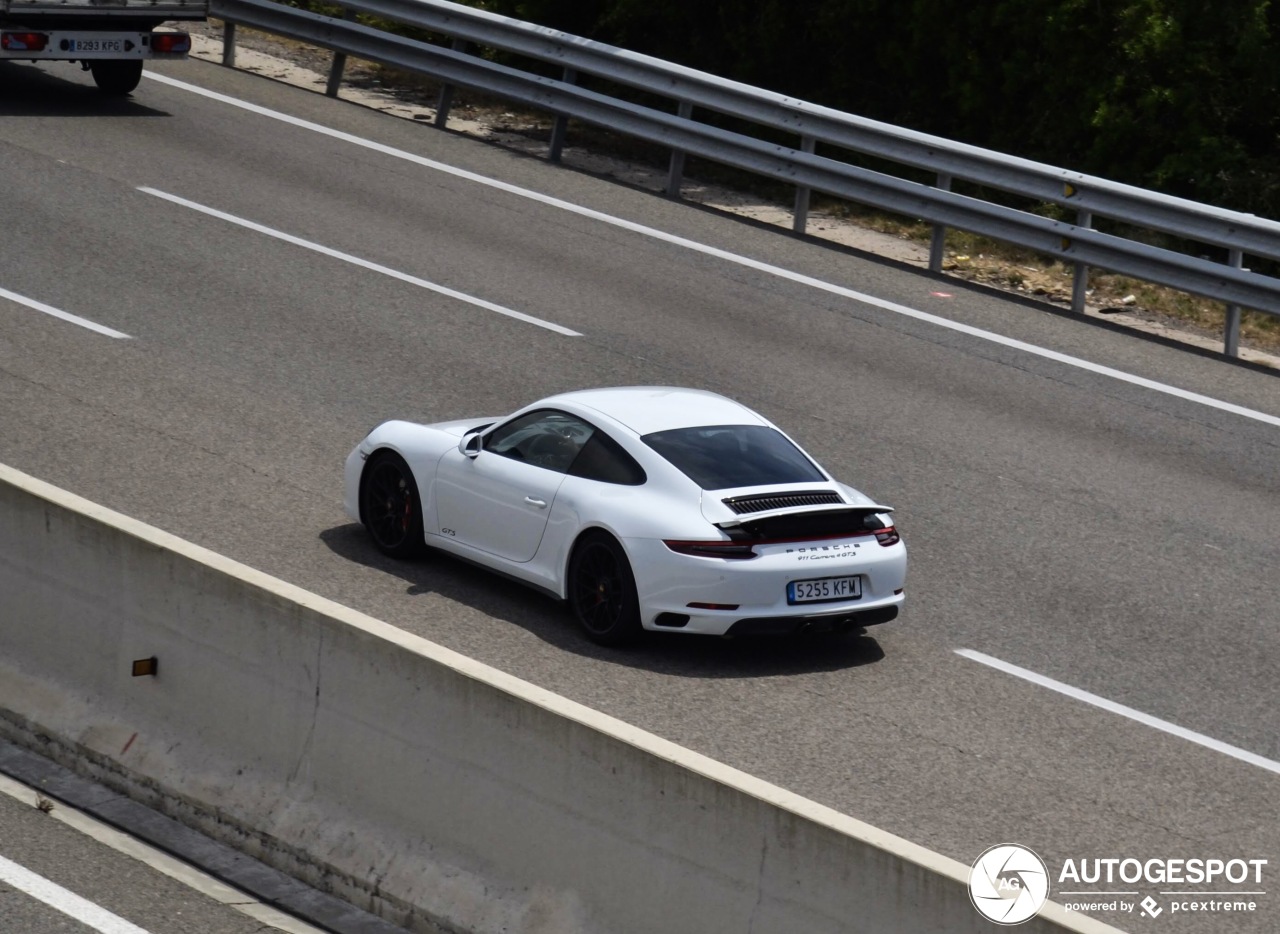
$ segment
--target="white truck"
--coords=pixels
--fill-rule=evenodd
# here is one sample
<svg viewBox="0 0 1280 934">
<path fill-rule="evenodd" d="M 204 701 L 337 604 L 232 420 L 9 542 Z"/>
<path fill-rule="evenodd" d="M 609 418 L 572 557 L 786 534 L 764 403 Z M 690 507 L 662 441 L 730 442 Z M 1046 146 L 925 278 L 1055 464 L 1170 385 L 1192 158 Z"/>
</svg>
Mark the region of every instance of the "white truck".
<svg viewBox="0 0 1280 934">
<path fill-rule="evenodd" d="M 156 31 L 156 27 L 168 21 L 204 21 L 208 18 L 209 0 L 0 0 L 0 60 L 52 61 L 79 61 L 103 93 L 114 96 L 126 95 L 138 87 L 145 59 L 184 59 L 192 47 L 189 34 L 179 31 Z"/>
</svg>

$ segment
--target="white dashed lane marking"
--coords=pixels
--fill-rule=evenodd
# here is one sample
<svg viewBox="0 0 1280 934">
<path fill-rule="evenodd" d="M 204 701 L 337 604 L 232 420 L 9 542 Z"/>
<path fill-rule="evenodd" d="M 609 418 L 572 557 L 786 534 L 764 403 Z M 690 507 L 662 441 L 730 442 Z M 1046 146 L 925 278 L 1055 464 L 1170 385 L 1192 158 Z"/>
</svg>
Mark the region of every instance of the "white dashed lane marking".
<svg viewBox="0 0 1280 934">
<path fill-rule="evenodd" d="M 1274 773 L 1280 774 L 1280 763 L 1262 756 L 1185 728 L 1048 677 L 970 649 L 955 649 L 956 654 L 1021 679 L 1142 724 Z"/>
</svg>

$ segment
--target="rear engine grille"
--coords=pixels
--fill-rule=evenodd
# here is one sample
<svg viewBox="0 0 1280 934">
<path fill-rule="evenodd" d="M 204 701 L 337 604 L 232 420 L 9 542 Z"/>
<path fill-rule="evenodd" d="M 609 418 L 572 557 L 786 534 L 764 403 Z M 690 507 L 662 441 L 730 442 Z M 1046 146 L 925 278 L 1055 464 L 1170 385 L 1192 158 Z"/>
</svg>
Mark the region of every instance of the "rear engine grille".
<svg viewBox="0 0 1280 934">
<path fill-rule="evenodd" d="M 844 501 L 838 492 L 819 490 L 772 494 L 756 494 L 726 498 L 721 501 L 739 515 L 771 510 L 819 505 L 842 504 Z"/>
</svg>

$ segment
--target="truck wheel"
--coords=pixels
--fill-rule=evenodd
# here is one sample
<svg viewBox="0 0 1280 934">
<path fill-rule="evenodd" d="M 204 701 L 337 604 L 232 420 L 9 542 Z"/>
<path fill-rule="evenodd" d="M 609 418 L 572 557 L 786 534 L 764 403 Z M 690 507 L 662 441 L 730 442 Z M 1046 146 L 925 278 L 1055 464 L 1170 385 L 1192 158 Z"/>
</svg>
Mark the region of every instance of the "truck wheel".
<svg viewBox="0 0 1280 934">
<path fill-rule="evenodd" d="M 136 89 L 141 79 L 143 64 L 141 60 L 98 60 L 91 63 L 90 69 L 95 82 L 102 93 L 112 96 L 124 96 Z"/>
</svg>

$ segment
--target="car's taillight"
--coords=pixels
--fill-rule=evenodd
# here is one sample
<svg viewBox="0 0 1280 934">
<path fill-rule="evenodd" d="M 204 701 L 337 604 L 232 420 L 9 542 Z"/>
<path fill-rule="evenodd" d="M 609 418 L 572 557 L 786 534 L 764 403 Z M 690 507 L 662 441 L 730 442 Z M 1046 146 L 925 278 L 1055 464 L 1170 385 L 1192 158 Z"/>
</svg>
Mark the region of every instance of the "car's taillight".
<svg viewBox="0 0 1280 934">
<path fill-rule="evenodd" d="M 735 559 L 747 559 L 757 557 L 751 544 L 747 543 L 728 541 L 704 541 L 664 540 L 664 544 L 674 552 L 693 556 Z"/>
<path fill-rule="evenodd" d="M 890 546 L 896 544 L 900 541 L 900 536 L 897 532 L 895 527 L 889 525 L 889 527 L 875 531 L 875 537 L 881 546 Z"/>
<path fill-rule="evenodd" d="M 153 33 L 151 37 L 151 47 L 153 52 L 162 53 L 188 53 L 191 48 L 190 36 L 183 32 L 164 32 L 160 33 Z"/>
<path fill-rule="evenodd" d="M 2 32 L 0 36 L 0 47 L 6 50 L 21 51 L 41 51 L 45 49 L 48 41 L 48 34 L 33 32 Z"/>
</svg>

